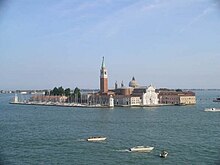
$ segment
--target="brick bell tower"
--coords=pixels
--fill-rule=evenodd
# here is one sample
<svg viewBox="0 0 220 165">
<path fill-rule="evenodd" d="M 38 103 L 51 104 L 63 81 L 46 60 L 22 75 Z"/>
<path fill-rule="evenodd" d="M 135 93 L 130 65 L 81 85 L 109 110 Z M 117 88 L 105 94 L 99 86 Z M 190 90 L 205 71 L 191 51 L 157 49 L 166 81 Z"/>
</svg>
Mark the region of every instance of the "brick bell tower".
<svg viewBox="0 0 220 165">
<path fill-rule="evenodd" d="M 105 63 L 104 58 L 103 56 L 102 63 L 100 71 L 100 92 L 101 94 L 108 93 L 108 79 L 107 70 L 105 66 Z"/>
</svg>

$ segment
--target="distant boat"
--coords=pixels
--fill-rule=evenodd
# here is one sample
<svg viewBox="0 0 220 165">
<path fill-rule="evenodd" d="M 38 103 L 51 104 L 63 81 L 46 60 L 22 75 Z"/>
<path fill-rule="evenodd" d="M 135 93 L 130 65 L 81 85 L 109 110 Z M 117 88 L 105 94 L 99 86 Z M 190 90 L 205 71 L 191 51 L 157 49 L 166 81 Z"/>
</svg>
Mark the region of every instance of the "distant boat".
<svg viewBox="0 0 220 165">
<path fill-rule="evenodd" d="M 101 141 L 107 140 L 106 139 L 106 137 L 98 136 L 92 136 L 94 137 L 90 137 L 85 140 L 92 142 Z"/>
<path fill-rule="evenodd" d="M 220 112 L 220 109 L 214 108 L 207 108 L 203 111 L 210 112 Z"/>
<path fill-rule="evenodd" d="M 168 156 L 168 152 L 164 150 L 160 153 L 160 157 L 165 158 Z"/>
<path fill-rule="evenodd" d="M 215 99 L 214 98 L 213 102 L 220 102 L 220 97 L 219 97 Z"/>
<path fill-rule="evenodd" d="M 130 148 L 129 147 L 129 151 L 134 152 L 148 152 L 154 149 L 154 147 L 144 146 L 138 146 Z"/>
</svg>

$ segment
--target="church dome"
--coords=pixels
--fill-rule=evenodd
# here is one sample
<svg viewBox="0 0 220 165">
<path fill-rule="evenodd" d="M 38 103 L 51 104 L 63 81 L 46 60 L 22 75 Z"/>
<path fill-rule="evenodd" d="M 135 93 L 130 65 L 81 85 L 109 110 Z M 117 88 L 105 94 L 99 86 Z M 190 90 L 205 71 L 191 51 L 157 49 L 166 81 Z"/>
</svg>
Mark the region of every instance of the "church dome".
<svg viewBox="0 0 220 165">
<path fill-rule="evenodd" d="M 137 82 L 134 77 L 133 77 L 131 81 L 129 83 L 129 87 L 131 87 L 135 88 L 139 86 Z"/>
</svg>

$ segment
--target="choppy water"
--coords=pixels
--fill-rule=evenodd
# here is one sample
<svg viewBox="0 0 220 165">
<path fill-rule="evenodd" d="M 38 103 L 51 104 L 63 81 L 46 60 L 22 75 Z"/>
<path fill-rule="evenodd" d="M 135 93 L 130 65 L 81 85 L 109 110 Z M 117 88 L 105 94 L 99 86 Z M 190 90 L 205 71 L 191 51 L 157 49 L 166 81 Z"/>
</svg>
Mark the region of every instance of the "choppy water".
<svg viewBox="0 0 220 165">
<path fill-rule="evenodd" d="M 62 107 L 29 106 L 15 105 L 9 105 L 8 101 L 14 96 L 10 95 L 0 94 L 0 164 L 23 164 L 70 164 L 79 165 L 93 164 L 100 165 L 105 164 L 114 165 L 123 164 L 121 165 L 137 164 L 220 164 L 220 112 L 204 112 L 204 108 L 209 107 L 213 107 L 220 108 L 220 103 L 215 103 L 211 100 L 220 95 L 220 91 L 203 91 L 201 92 L 196 92 L 197 96 L 197 105 L 193 106 L 174 106 L 154 108 L 125 108 L 103 109 L 85 109 Z M 128 152 L 128 148 L 138 145 L 147 145 L 156 147 L 151 153 L 134 153 Z M 96 143 L 86 142 L 84 139 L 94 135 L 102 135 L 107 136 L 106 142 Z M 168 150 L 169 154 L 166 159 L 161 159 L 158 155 L 162 149 Z"/>
</svg>

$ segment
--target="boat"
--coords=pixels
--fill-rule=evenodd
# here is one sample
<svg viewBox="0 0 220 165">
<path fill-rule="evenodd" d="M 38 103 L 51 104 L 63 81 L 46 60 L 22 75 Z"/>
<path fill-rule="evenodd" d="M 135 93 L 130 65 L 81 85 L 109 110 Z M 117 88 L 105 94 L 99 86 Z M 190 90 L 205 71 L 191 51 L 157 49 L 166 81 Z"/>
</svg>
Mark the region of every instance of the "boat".
<svg viewBox="0 0 220 165">
<path fill-rule="evenodd" d="M 107 137 L 97 136 L 93 136 L 88 138 L 85 140 L 93 142 L 98 141 L 102 141 L 106 140 Z"/>
<path fill-rule="evenodd" d="M 161 150 L 160 157 L 165 158 L 168 156 L 168 152 L 164 150 L 162 152 Z"/>
<path fill-rule="evenodd" d="M 203 111 L 210 112 L 220 112 L 220 109 L 216 108 L 207 108 Z"/>
<path fill-rule="evenodd" d="M 148 152 L 154 149 L 154 147 L 146 146 L 138 146 L 130 148 L 129 147 L 129 151 L 134 152 Z"/>
<path fill-rule="evenodd" d="M 220 97 L 219 97 L 215 99 L 214 98 L 213 102 L 220 102 Z"/>
</svg>

